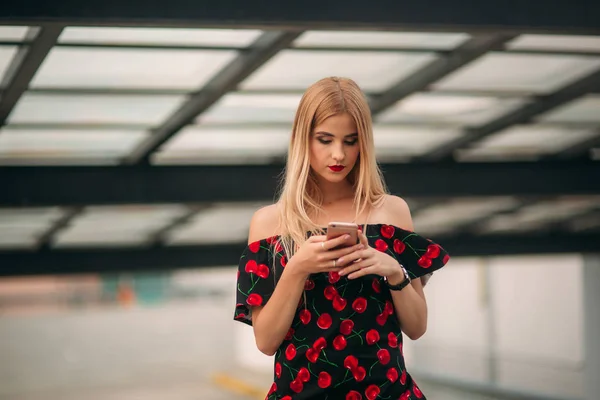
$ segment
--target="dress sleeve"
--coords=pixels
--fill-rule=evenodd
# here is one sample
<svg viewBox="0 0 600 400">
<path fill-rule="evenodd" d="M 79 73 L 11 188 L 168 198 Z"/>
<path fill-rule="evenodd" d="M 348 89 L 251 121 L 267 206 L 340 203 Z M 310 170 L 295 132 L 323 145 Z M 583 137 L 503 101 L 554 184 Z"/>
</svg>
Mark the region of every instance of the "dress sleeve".
<svg viewBox="0 0 600 400">
<path fill-rule="evenodd" d="M 405 230 L 387 225 L 381 226 L 381 239 L 384 243 L 376 244 L 376 248 L 383 250 L 394 257 L 400 263 L 405 267 L 411 279 L 420 278 L 425 285 L 434 272 L 446 265 L 450 258 L 448 252 L 440 245 L 429 239 L 414 232 Z"/>
<path fill-rule="evenodd" d="M 274 291 L 275 285 L 271 244 L 271 240 L 267 239 L 263 239 L 249 244 L 244 250 L 240 258 L 237 276 L 236 303 L 234 319 L 252 326 L 251 308 L 257 306 L 264 306 L 271 296 Z"/>
</svg>

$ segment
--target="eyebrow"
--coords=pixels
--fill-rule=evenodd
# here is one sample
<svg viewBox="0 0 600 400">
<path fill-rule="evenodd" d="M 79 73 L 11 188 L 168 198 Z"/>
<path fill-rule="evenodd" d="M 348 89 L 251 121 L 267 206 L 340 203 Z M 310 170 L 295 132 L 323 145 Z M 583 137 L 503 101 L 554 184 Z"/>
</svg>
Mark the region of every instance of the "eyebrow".
<svg viewBox="0 0 600 400">
<path fill-rule="evenodd" d="M 319 132 L 315 132 L 315 135 L 321 135 L 330 137 L 334 137 L 336 136 L 331 133 L 322 131 L 317 131 Z M 351 138 L 358 137 L 358 133 L 353 133 L 346 135 L 345 138 Z"/>
</svg>

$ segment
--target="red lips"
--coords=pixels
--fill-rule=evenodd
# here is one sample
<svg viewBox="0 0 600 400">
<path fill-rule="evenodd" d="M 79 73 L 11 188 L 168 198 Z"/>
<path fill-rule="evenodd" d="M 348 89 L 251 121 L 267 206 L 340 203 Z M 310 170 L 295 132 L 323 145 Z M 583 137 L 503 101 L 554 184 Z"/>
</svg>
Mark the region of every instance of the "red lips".
<svg viewBox="0 0 600 400">
<path fill-rule="evenodd" d="M 332 165 L 334 166 L 329 166 L 329 169 L 335 172 L 339 172 L 343 170 L 345 167 L 342 165 Z"/>
</svg>

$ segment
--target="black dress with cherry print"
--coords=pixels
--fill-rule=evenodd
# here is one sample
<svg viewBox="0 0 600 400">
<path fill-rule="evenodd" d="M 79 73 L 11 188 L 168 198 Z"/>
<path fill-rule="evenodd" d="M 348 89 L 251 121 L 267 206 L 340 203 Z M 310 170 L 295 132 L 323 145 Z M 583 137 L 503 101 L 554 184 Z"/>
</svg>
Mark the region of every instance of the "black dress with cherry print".
<svg viewBox="0 0 600 400">
<path fill-rule="evenodd" d="M 334 273 L 311 274 L 305 283 L 306 305 L 302 296 L 290 329 L 275 355 L 274 380 L 265 400 L 343 399 L 352 400 L 373 399 L 407 400 L 426 399 L 405 368 L 402 346 L 402 335 L 390 292 L 380 276 L 370 275 L 351 280 Z M 288 262 L 277 236 L 250 243 L 241 256 L 237 280 L 237 300 L 234 319 L 251 325 L 250 307 L 266 304 L 274 291 L 276 282 Z M 371 246 L 392 256 L 405 266 L 411 278 L 421 277 L 441 268 L 449 261 L 449 255 L 441 246 L 418 234 L 391 225 L 372 224 L 366 226 L 366 235 Z"/>
</svg>

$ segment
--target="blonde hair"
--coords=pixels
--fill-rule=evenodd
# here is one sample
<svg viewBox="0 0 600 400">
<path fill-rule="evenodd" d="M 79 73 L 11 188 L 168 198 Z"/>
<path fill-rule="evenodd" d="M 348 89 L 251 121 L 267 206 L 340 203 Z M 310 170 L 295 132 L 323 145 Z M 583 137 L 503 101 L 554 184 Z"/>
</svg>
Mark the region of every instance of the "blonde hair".
<svg viewBox="0 0 600 400">
<path fill-rule="evenodd" d="M 322 229 L 310 218 L 322 212 L 322 194 L 317 184 L 310 166 L 310 141 L 314 128 L 330 117 L 346 113 L 353 119 L 358 131 L 359 158 L 347 178 L 354 188 L 354 204 L 356 208 L 356 220 L 367 208 L 379 206 L 387 192 L 380 169 L 377 164 L 375 156 L 371 114 L 366 98 L 356 83 L 349 78 L 329 77 L 318 81 L 308 88 L 301 99 L 295 118 L 288 151 L 286 167 L 278 202 L 279 216 L 279 227 L 281 242 L 286 254 L 291 257 L 296 249 L 304 243 L 308 234 L 322 233 Z"/>
</svg>

